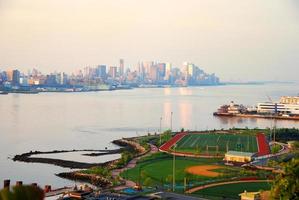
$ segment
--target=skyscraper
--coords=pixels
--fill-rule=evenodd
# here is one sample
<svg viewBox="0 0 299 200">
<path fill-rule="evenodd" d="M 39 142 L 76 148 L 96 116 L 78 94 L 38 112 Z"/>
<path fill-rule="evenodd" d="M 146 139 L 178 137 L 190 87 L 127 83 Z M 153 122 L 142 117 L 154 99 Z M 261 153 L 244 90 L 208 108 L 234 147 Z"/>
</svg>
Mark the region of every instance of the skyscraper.
<svg viewBox="0 0 299 200">
<path fill-rule="evenodd" d="M 124 59 L 120 59 L 119 71 L 119 75 L 122 76 L 124 75 Z"/>
<path fill-rule="evenodd" d="M 149 77 L 153 84 L 154 83 L 157 81 L 158 75 L 158 67 L 156 65 L 152 65 L 150 66 Z"/>
<path fill-rule="evenodd" d="M 19 85 L 20 83 L 20 71 L 18 70 L 13 70 L 12 75 L 12 85 Z"/>
<path fill-rule="evenodd" d="M 13 70 L 8 70 L 7 72 L 6 70 L 7 80 L 8 81 L 10 81 L 11 82 L 13 78 Z"/>
<path fill-rule="evenodd" d="M 115 66 L 110 66 L 109 70 L 109 74 L 113 79 L 116 78 L 117 72 L 117 67 Z"/>
<path fill-rule="evenodd" d="M 158 80 L 163 80 L 164 76 L 165 78 L 166 72 L 166 64 L 164 63 L 158 63 Z"/>
<path fill-rule="evenodd" d="M 98 77 L 99 77 L 104 80 L 105 78 L 106 80 L 106 74 L 107 76 L 106 71 L 106 65 L 99 65 L 97 68 L 96 72 L 97 76 Z"/>
</svg>

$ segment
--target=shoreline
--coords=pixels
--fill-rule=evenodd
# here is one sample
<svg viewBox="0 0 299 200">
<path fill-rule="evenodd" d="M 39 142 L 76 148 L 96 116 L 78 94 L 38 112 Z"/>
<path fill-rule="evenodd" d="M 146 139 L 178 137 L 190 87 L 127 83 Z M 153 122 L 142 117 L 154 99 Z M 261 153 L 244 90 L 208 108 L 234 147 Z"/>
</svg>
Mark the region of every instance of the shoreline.
<svg viewBox="0 0 299 200">
<path fill-rule="evenodd" d="M 59 177 L 74 181 L 79 180 L 92 184 L 96 186 L 106 188 L 110 188 L 113 184 L 113 179 L 109 180 L 109 178 L 101 175 L 84 173 L 81 171 L 91 169 L 95 167 L 101 167 L 105 168 L 109 170 L 121 169 L 123 166 L 118 165 L 122 158 L 116 159 L 101 163 L 91 163 L 79 162 L 68 160 L 48 158 L 32 157 L 32 155 L 47 154 L 60 153 L 75 152 L 94 151 L 100 153 L 95 153 L 81 154 L 88 156 L 99 156 L 111 154 L 122 153 L 126 151 L 135 152 L 133 157 L 130 159 L 134 159 L 142 156 L 150 152 L 136 142 L 135 143 L 134 138 L 127 138 L 125 139 L 118 139 L 111 142 L 115 144 L 121 148 L 113 150 L 93 150 L 89 149 L 79 150 L 74 149 L 72 150 L 62 150 L 44 151 L 46 152 L 38 151 L 32 151 L 18 155 L 16 155 L 11 159 L 14 161 L 30 163 L 40 163 L 54 165 L 65 168 L 74 169 L 78 169 L 71 172 L 62 172 L 54 175 Z"/>
<path fill-rule="evenodd" d="M 226 84 L 218 83 L 220 84 L 210 85 L 209 84 L 203 85 L 191 85 L 187 86 L 181 85 L 144 85 L 137 87 L 131 87 L 125 88 L 119 87 L 121 88 L 102 89 L 98 89 L 82 90 L 78 90 L 70 91 L 66 89 L 71 89 L 69 88 L 63 88 L 66 90 L 10 90 L 0 90 L 1 91 L 5 92 L 5 95 L 12 93 L 13 94 L 30 94 L 49 93 L 79 93 L 98 92 L 107 92 L 120 90 L 124 90 L 143 89 L 150 89 L 154 88 L 158 89 L 169 88 L 184 88 L 205 87 L 224 86 L 230 84 Z"/>
</svg>

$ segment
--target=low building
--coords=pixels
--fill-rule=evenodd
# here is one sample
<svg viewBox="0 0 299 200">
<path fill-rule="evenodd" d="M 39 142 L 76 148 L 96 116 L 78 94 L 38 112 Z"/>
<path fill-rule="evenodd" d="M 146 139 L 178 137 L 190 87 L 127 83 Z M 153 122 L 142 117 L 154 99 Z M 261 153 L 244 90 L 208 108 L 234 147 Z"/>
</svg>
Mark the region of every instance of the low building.
<svg viewBox="0 0 299 200">
<path fill-rule="evenodd" d="M 228 151 L 225 155 L 225 156 L 224 160 L 230 162 L 240 162 L 244 163 L 252 161 L 254 154 L 254 153 L 245 152 L 235 151 Z"/>
<path fill-rule="evenodd" d="M 247 192 L 246 190 L 242 193 L 238 195 L 241 197 L 241 200 L 259 200 L 261 199 L 260 192 Z"/>
</svg>

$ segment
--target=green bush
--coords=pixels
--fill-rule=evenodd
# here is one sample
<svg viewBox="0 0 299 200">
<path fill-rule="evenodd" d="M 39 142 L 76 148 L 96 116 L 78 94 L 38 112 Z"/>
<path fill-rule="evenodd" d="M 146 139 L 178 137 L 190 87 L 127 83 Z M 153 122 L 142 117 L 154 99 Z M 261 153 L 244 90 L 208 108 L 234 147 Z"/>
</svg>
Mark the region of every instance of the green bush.
<svg viewBox="0 0 299 200">
<path fill-rule="evenodd" d="M 293 159 L 293 160 L 285 164 L 284 169 L 283 167 L 283 172 L 276 176 L 271 190 L 272 198 L 275 199 L 299 199 L 299 159 Z"/>
<path fill-rule="evenodd" d="M 43 200 L 44 198 L 44 194 L 43 190 L 38 187 L 32 186 L 15 186 L 12 191 L 11 191 L 7 189 L 2 189 L 0 192 L 0 200 Z"/>
<path fill-rule="evenodd" d="M 111 176 L 111 173 L 109 169 L 105 167 L 93 167 L 91 168 L 86 170 L 82 170 L 81 173 L 90 174 L 100 175 L 106 177 L 107 177 Z"/>
</svg>

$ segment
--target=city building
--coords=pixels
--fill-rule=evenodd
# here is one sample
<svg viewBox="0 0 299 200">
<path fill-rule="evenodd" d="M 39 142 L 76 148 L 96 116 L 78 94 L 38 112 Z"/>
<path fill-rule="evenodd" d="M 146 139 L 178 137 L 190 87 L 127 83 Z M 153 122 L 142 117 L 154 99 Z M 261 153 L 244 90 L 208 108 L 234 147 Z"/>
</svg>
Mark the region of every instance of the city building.
<svg viewBox="0 0 299 200">
<path fill-rule="evenodd" d="M 107 76 L 106 67 L 106 65 L 99 65 L 97 68 L 96 72 L 96 76 L 101 78 L 101 79 L 105 80 Z"/>
<path fill-rule="evenodd" d="M 11 80 L 13 86 L 14 84 L 16 86 L 20 84 L 20 71 L 18 70 L 13 70 L 12 73 L 12 82 Z"/>
<path fill-rule="evenodd" d="M 293 104 L 298 104 L 299 106 L 299 96 L 293 96 L 295 97 L 289 96 L 282 96 L 280 99 L 280 103 L 283 104 L 291 104 L 295 105 Z"/>
<path fill-rule="evenodd" d="M 216 74 L 208 74 L 194 64 L 186 61 L 183 65 L 183 70 L 177 67 L 173 67 L 170 62 L 140 61 L 136 67 L 136 71 L 128 68 L 125 72 L 124 59 L 119 59 L 119 66 L 112 66 L 108 68 L 104 65 L 100 65 L 93 67 L 87 66 L 71 74 L 67 74 L 64 72 L 56 72 L 48 74 L 44 74 L 34 68 L 32 70 L 28 70 L 26 74 L 16 69 L 14 70 L 0 71 L 0 88 L 9 87 L 15 89 L 20 88 L 20 86 L 28 86 L 34 89 L 39 88 L 46 90 L 52 88 L 51 90 L 55 91 L 57 89 L 61 90 L 65 89 L 81 87 L 87 89 L 92 85 L 98 88 L 97 86 L 102 84 L 115 87 L 123 85 L 127 85 L 130 87 L 144 87 L 145 85 L 158 86 L 168 85 L 175 86 L 202 85 L 215 85 L 219 84 L 219 78 L 214 75 Z"/>
<path fill-rule="evenodd" d="M 124 75 L 124 59 L 120 59 L 119 71 L 119 75 L 122 76 Z"/>
<path fill-rule="evenodd" d="M 257 106 L 257 113 L 264 114 L 274 114 L 291 115 L 299 115 L 299 104 L 294 104 L 278 103 L 266 102 L 264 103 L 258 103 Z"/>
<path fill-rule="evenodd" d="M 117 73 L 117 67 L 115 66 L 110 66 L 109 71 L 109 76 L 114 79 L 115 77 L 116 79 Z"/>
<path fill-rule="evenodd" d="M 156 82 L 158 78 L 158 69 L 156 65 L 151 65 L 150 67 L 149 74 L 149 78 L 151 82 L 152 83 L 156 83 Z"/>
</svg>

